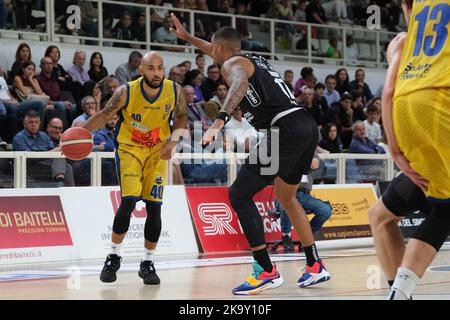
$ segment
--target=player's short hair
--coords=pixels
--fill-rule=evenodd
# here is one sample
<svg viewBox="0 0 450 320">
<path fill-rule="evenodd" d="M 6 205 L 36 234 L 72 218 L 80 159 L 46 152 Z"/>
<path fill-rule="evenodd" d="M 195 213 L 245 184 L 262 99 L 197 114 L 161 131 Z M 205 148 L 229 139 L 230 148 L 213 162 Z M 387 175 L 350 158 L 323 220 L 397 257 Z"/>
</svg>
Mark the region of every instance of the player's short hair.
<svg viewBox="0 0 450 320">
<path fill-rule="evenodd" d="M 241 47 L 241 36 L 237 30 L 235 28 L 231 27 L 222 27 L 214 33 L 214 39 L 220 41 L 225 41 L 232 44 L 237 47 L 237 46 Z"/>
</svg>

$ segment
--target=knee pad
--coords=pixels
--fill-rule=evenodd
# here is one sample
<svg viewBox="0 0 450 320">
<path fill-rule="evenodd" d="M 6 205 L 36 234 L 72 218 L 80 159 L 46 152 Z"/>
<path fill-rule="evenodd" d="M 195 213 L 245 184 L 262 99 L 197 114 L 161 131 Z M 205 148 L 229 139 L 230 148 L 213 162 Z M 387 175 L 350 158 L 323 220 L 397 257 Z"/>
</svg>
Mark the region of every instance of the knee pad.
<svg viewBox="0 0 450 320">
<path fill-rule="evenodd" d="M 411 237 L 415 239 L 420 240 L 434 247 L 437 252 L 445 241 L 449 234 L 450 228 L 450 203 L 442 204 L 433 203 L 431 213 L 425 220 L 417 229 Z"/>
<path fill-rule="evenodd" d="M 124 198 L 126 199 L 123 199 L 114 219 L 113 228 L 113 232 L 117 234 L 122 234 L 128 231 L 129 226 L 132 212 L 135 209 L 136 201 L 135 199 Z"/>
<path fill-rule="evenodd" d="M 145 240 L 156 243 L 159 239 L 161 232 L 162 227 L 161 210 L 161 205 L 149 202 L 146 202 L 147 217 L 146 219 L 144 232 Z"/>
</svg>

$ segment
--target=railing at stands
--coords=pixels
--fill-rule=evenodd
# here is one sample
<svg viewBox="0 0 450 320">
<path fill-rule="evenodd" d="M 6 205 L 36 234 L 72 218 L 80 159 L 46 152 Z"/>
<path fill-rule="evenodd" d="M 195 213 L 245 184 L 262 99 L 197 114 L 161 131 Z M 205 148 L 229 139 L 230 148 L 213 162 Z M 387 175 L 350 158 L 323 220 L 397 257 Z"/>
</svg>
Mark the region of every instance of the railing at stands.
<svg viewBox="0 0 450 320">
<path fill-rule="evenodd" d="M 249 16 L 242 16 L 213 12 L 207 12 L 208 16 L 213 16 L 214 20 L 227 19 L 234 28 L 237 20 L 241 23 L 247 24 L 249 30 L 253 37 L 246 43 L 254 48 L 247 52 L 254 52 L 274 59 L 312 63 L 321 63 L 348 66 L 362 66 L 376 68 L 385 68 L 387 64 L 384 52 L 388 42 L 397 34 L 380 30 L 370 30 L 366 27 L 335 23 L 324 25 L 297 22 Z M 195 53 L 195 47 L 188 45 L 175 45 L 153 42 L 151 34 L 156 30 L 152 30 L 152 10 L 172 12 L 178 15 L 182 12 L 185 16 L 187 30 L 194 35 L 195 28 L 194 21 L 206 13 L 203 11 L 138 4 L 126 2 L 106 0 L 85 0 L 92 3 L 93 7 L 97 9 L 97 18 L 90 17 L 90 37 L 82 33 L 75 35 L 68 35 L 61 23 L 56 23 L 55 4 L 57 0 L 45 0 L 45 13 L 45 23 L 40 32 L 5 30 L 0 30 L 0 38 L 20 39 L 28 41 L 36 41 L 59 42 L 81 45 L 92 45 L 100 47 L 109 46 L 113 44 L 127 44 L 132 48 L 149 50 L 162 47 L 189 53 Z M 135 41 L 116 40 L 106 36 L 103 24 L 103 15 L 105 10 L 112 10 L 116 13 L 122 13 L 126 10 L 131 11 L 140 10 L 145 16 L 145 41 Z M 356 61 L 350 58 L 346 47 L 347 35 L 352 35 L 359 54 Z M 330 39 L 337 39 L 337 49 L 341 51 L 341 56 L 331 57 L 326 53 L 333 54 L 333 48 L 328 52 Z"/>
<path fill-rule="evenodd" d="M 336 168 L 335 183 L 340 184 L 344 184 L 348 178 L 348 173 L 346 169 L 346 163 L 350 160 L 384 161 L 387 164 L 382 169 L 383 176 L 379 180 L 388 181 L 393 180 L 395 173 L 393 159 L 387 154 L 353 154 L 341 153 L 339 154 L 318 154 L 322 160 L 329 160 L 336 163 Z M 54 152 L 0 152 L 0 160 L 9 159 L 13 159 L 13 188 L 27 188 L 27 159 L 45 159 L 64 158 L 60 153 Z M 249 155 L 244 153 L 225 153 L 223 154 L 175 154 L 172 160 L 169 161 L 167 176 L 167 185 L 173 184 L 173 161 L 193 159 L 214 160 L 225 159 L 223 160 L 228 166 L 228 174 L 227 185 L 231 185 L 236 178 L 238 170 L 238 165 Z M 91 154 L 88 158 L 91 162 L 90 170 L 91 182 L 91 186 L 101 186 L 102 178 L 102 160 L 114 158 L 115 154 L 112 152 L 96 152 Z M 0 188 L 7 187 L 0 175 Z"/>
</svg>

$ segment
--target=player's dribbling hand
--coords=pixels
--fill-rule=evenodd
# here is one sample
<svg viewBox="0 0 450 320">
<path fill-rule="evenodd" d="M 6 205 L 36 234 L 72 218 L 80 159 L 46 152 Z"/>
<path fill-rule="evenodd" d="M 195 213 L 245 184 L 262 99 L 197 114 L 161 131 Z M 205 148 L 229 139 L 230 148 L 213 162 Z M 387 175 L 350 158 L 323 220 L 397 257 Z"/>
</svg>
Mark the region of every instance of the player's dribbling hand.
<svg viewBox="0 0 450 320">
<path fill-rule="evenodd" d="M 411 167 L 408 161 L 405 157 L 401 152 L 396 153 L 392 155 L 393 159 L 401 171 L 408 177 L 418 186 L 423 190 L 426 191 L 428 188 L 428 183 L 430 182 L 423 177 Z"/>
<path fill-rule="evenodd" d="M 160 152 L 160 159 L 163 160 L 170 160 L 172 157 L 175 151 L 175 147 L 177 146 L 178 142 L 179 141 L 166 141 L 162 147 L 161 151 Z"/>
<path fill-rule="evenodd" d="M 201 143 L 204 146 L 208 145 L 216 139 L 219 132 L 224 126 L 224 121 L 222 120 L 215 120 L 215 121 L 211 127 L 206 131 L 202 138 Z"/>
<path fill-rule="evenodd" d="M 173 21 L 175 28 L 171 26 L 169 29 L 171 32 L 175 33 L 175 34 L 179 39 L 186 40 L 188 35 L 189 35 L 182 24 L 179 20 L 174 13 L 171 13 L 171 17 Z"/>
</svg>

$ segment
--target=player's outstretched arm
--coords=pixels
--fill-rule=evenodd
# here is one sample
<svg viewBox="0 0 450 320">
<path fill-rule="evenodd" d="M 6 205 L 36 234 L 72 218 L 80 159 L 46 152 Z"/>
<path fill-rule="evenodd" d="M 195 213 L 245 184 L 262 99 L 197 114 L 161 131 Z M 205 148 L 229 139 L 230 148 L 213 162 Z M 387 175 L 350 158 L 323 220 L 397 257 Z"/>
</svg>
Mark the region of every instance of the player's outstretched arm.
<svg viewBox="0 0 450 320">
<path fill-rule="evenodd" d="M 177 84 L 177 103 L 174 109 L 174 117 L 173 132 L 169 141 L 166 142 L 161 150 L 160 157 L 163 160 L 168 160 L 172 157 L 174 150 L 180 139 L 183 136 L 187 133 L 189 136 L 189 132 L 190 131 L 186 130 L 188 122 L 187 105 L 183 91 L 181 86 Z"/>
<path fill-rule="evenodd" d="M 108 121 L 125 105 L 127 93 L 127 89 L 125 85 L 123 85 L 118 88 L 114 92 L 112 97 L 107 101 L 104 108 L 95 114 L 90 118 L 88 120 L 84 126 L 84 128 L 91 132 L 103 128 Z"/>
<path fill-rule="evenodd" d="M 174 33 L 180 39 L 192 44 L 193 45 L 204 52 L 206 54 L 210 56 L 212 56 L 212 47 L 210 43 L 206 41 L 196 37 L 192 35 L 187 32 L 182 24 L 179 20 L 174 13 L 171 13 L 171 17 L 174 23 L 175 29 L 174 27 L 170 27 L 170 31 Z"/>
</svg>

